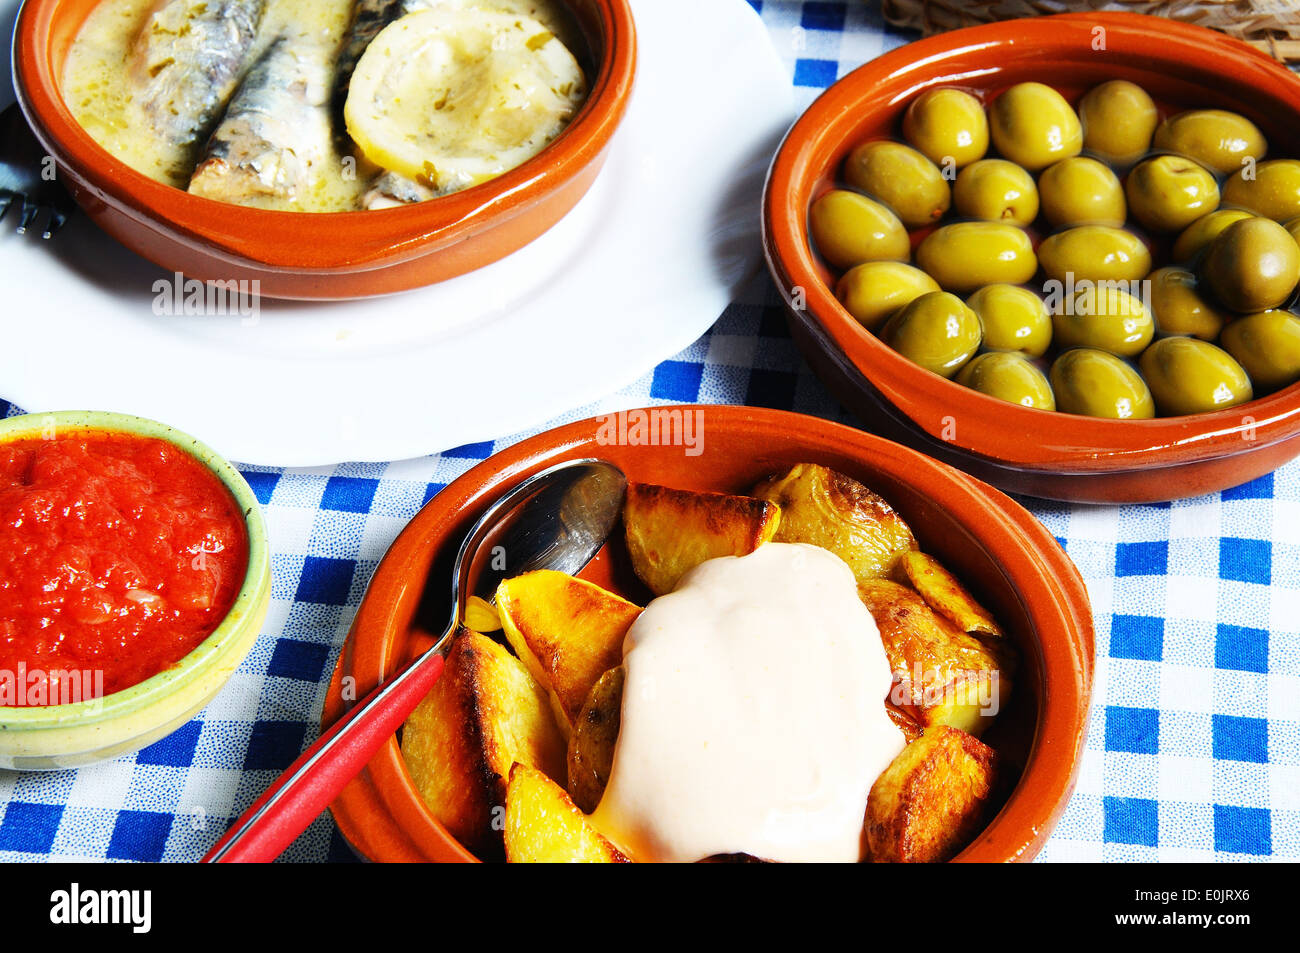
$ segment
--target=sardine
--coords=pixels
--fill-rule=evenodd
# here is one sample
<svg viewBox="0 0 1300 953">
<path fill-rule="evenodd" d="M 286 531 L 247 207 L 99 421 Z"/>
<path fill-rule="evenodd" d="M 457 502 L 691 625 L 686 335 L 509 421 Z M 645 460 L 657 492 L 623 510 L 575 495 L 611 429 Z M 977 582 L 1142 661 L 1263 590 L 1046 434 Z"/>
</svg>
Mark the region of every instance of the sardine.
<svg viewBox="0 0 1300 953">
<path fill-rule="evenodd" d="M 294 201 L 318 182 L 332 154 L 331 131 L 328 109 L 329 83 L 329 51 L 306 37 L 288 39 L 282 36 L 272 43 L 249 71 L 205 147 L 189 185 L 190 193 L 240 205 L 261 197 Z"/>
<path fill-rule="evenodd" d="M 417 181 L 392 171 L 383 171 L 372 181 L 369 189 L 361 197 L 359 205 L 362 209 L 371 210 L 393 208 L 426 201 L 437 196 L 436 192 Z"/>
<path fill-rule="evenodd" d="M 388 25 L 410 11 L 407 0 L 356 0 L 352 20 L 337 62 L 333 103 L 334 113 L 339 130 L 344 130 L 342 116 L 352 76 L 361 57 L 374 38 Z M 411 7 L 419 5 L 419 0 L 415 0 Z"/>
<path fill-rule="evenodd" d="M 201 141 L 238 84 L 250 56 L 265 7 L 265 0 L 157 0 L 147 15 L 130 51 L 130 75 L 136 98 L 155 134 L 167 142 L 183 147 Z"/>
</svg>

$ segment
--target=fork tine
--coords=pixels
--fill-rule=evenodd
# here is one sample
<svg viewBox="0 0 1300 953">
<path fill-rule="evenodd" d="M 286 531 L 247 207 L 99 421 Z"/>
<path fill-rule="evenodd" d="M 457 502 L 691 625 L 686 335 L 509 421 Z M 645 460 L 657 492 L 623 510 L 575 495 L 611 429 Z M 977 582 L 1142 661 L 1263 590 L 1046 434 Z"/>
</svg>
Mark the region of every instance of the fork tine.
<svg viewBox="0 0 1300 953">
<path fill-rule="evenodd" d="M 46 227 L 41 237 L 47 240 L 53 237 L 63 226 L 67 220 L 67 215 L 60 209 L 53 206 L 49 208 L 49 215 Z"/>
<path fill-rule="evenodd" d="M 20 221 L 17 230 L 18 234 L 25 234 L 28 228 L 33 225 L 40 211 L 41 207 L 37 204 L 32 202 L 24 196 Z"/>
<path fill-rule="evenodd" d="M 4 190 L 0 190 L 0 221 L 3 221 L 9 210 L 14 200 L 14 193 Z"/>
</svg>

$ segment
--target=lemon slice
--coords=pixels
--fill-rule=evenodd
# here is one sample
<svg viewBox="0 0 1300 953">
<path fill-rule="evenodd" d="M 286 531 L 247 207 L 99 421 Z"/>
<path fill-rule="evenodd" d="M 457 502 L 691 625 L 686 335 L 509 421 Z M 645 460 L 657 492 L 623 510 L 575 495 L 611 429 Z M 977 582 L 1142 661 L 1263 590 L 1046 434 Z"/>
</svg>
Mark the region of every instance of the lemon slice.
<svg viewBox="0 0 1300 953">
<path fill-rule="evenodd" d="M 486 181 L 528 160 L 556 137 L 576 112 L 587 93 L 583 71 L 571 52 L 543 24 L 529 17 L 470 8 L 450 9 L 435 8 L 409 13 L 380 31 L 358 62 L 344 107 L 347 130 L 366 157 L 383 168 L 413 178 L 442 194 Z"/>
</svg>

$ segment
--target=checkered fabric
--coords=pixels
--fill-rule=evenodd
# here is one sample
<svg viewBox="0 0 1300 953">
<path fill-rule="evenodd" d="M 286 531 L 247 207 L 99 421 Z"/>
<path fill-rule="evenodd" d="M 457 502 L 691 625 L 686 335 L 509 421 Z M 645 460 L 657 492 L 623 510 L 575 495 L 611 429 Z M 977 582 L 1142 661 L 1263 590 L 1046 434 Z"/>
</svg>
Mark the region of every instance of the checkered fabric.
<svg viewBox="0 0 1300 953">
<path fill-rule="evenodd" d="M 1219 495 L 1153 506 L 1089 507 L 1024 500 L 1063 544 L 1086 578 L 1096 614 L 1098 665 L 1090 735 L 1076 793 L 1040 860 L 1247 860 L 1300 859 L 1300 462 Z M 131 757 L 75 771 L 0 775 L 0 860 L 194 860 L 314 737 L 329 674 L 366 584 L 391 540 L 426 501 L 476 462 L 528 434 L 518 434 L 420 459 L 304 470 L 243 469 L 264 511 L 274 551 L 270 616 L 252 653 L 213 703 L 180 731 Z M 546 426 L 630 406 L 673 402 L 743 403 L 849 420 L 799 357 L 768 278 L 760 275 L 702 339 L 623 390 Z M 806 106 L 819 90 L 861 63 L 909 39 L 884 27 L 877 3 L 755 2 Z M 292 860 L 352 859 L 328 817 L 320 818 L 284 855 Z"/>
</svg>

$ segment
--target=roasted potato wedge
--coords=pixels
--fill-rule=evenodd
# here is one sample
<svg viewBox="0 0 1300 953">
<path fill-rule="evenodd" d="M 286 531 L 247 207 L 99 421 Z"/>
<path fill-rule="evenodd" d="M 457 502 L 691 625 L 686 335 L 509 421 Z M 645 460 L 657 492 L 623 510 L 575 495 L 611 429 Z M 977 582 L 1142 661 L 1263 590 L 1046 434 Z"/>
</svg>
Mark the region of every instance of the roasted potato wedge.
<svg viewBox="0 0 1300 953">
<path fill-rule="evenodd" d="M 507 640 L 541 686 L 549 692 L 555 716 L 567 739 L 593 685 L 602 674 L 621 663 L 623 639 L 641 608 L 589 582 L 558 572 L 541 569 L 501 582 L 495 596 Z"/>
<path fill-rule="evenodd" d="M 994 784 L 995 756 L 993 750 L 969 734 L 945 725 L 928 728 L 920 739 L 907 745 L 875 782 L 869 796 L 864 830 L 869 858 L 875 862 L 943 862 L 957 853 L 980 829 Z"/>
<path fill-rule="evenodd" d="M 628 486 L 623 516 L 627 544 L 635 573 L 656 596 L 672 591 L 685 573 L 706 560 L 717 557 L 746 555 L 774 536 L 780 520 L 780 511 L 776 505 L 749 497 L 675 489 L 656 485 L 632 483 Z"/>
<path fill-rule="evenodd" d="M 918 739 L 923 734 L 923 725 L 904 709 L 889 702 L 885 704 L 886 712 L 891 721 L 902 733 L 909 744 Z"/>
<path fill-rule="evenodd" d="M 608 671 L 597 680 L 581 710 L 568 741 L 567 789 L 575 804 L 586 813 L 593 812 L 601 799 L 610 774 L 621 718 L 621 708 L 625 671 L 621 665 Z"/>
<path fill-rule="evenodd" d="M 948 725 L 978 736 L 997 715 L 1011 688 L 1010 674 L 997 655 L 977 639 L 961 631 L 936 614 L 918 593 L 898 583 L 881 579 L 859 583 L 859 594 L 877 623 L 895 681 L 889 700 L 923 726 Z"/>
<path fill-rule="evenodd" d="M 860 482 L 823 466 L 812 464 L 798 464 L 785 473 L 760 482 L 754 489 L 754 496 L 780 505 L 782 515 L 774 540 L 780 542 L 807 543 L 820 546 L 839 556 L 850 566 L 859 582 L 887 576 L 904 553 L 916 549 L 917 544 L 909 527 L 887 502 Z"/>
<path fill-rule="evenodd" d="M 934 557 L 919 551 L 904 553 L 900 561 L 901 568 L 912 585 L 933 610 L 964 632 L 1000 636 L 1002 632 L 992 614 L 975 600 L 965 587 Z"/>
<path fill-rule="evenodd" d="M 629 859 L 595 829 L 562 789 L 541 772 L 524 764 L 515 764 L 510 771 L 506 799 L 504 842 L 507 863 L 627 863 Z"/>
<path fill-rule="evenodd" d="M 463 616 L 462 623 L 464 627 L 473 631 L 485 634 L 499 631 L 502 627 L 499 614 L 495 606 L 478 596 L 474 595 L 468 599 Z"/>
<path fill-rule="evenodd" d="M 441 678 L 409 717 L 402 732 L 401 751 L 413 781 L 430 810 L 456 839 L 482 859 L 499 859 L 503 849 L 502 832 L 507 780 L 512 765 L 519 761 L 557 779 L 564 776 L 565 745 L 551 712 L 547 696 L 518 659 L 488 637 L 463 629 L 453 641 Z"/>
</svg>

